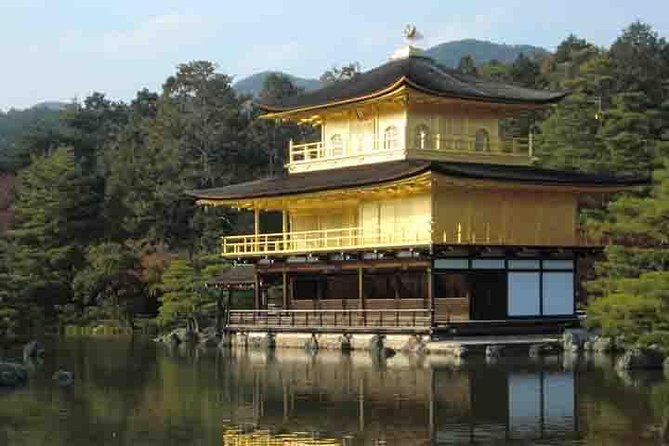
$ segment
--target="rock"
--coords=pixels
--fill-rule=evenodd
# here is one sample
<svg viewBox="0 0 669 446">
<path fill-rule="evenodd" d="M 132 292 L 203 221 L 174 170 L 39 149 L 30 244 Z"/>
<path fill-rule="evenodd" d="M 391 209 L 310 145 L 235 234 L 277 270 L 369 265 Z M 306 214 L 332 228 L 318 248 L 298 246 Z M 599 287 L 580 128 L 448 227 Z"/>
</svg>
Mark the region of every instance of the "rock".
<svg viewBox="0 0 669 446">
<path fill-rule="evenodd" d="M 465 358 L 469 356 L 471 352 L 468 348 L 468 347 L 463 345 L 459 345 L 453 349 L 452 353 L 456 358 L 461 359 Z"/>
<path fill-rule="evenodd" d="M 486 347 L 485 354 L 486 358 L 492 359 L 495 358 L 499 358 L 501 355 L 503 350 L 503 346 L 501 345 L 489 345 L 487 346 Z"/>
<path fill-rule="evenodd" d="M 194 343 L 198 341 L 198 333 L 192 330 L 185 330 L 184 334 L 182 338 L 182 342 Z"/>
<path fill-rule="evenodd" d="M 528 356 L 534 358 L 542 357 L 543 356 L 547 354 L 549 350 L 547 346 L 545 344 L 539 343 L 541 344 L 533 344 L 529 346 L 528 351 Z"/>
<path fill-rule="evenodd" d="M 44 346 L 40 342 L 36 340 L 32 340 L 24 345 L 23 350 L 23 358 L 25 362 L 29 359 L 36 359 L 42 356 L 45 351 Z"/>
<path fill-rule="evenodd" d="M 207 347 L 217 347 L 220 341 L 219 337 L 214 327 L 208 327 L 196 336 L 200 345 L 200 346 Z"/>
<path fill-rule="evenodd" d="M 276 337 L 274 333 L 268 333 L 265 339 L 265 347 L 269 350 L 274 351 L 276 347 Z"/>
<path fill-rule="evenodd" d="M 26 383 L 28 378 L 28 370 L 22 365 L 17 363 L 7 362 L 0 362 L 0 387 L 16 387 Z"/>
<path fill-rule="evenodd" d="M 386 358 L 394 356 L 397 353 L 393 349 L 385 346 L 385 335 L 378 334 L 371 337 L 369 345 L 372 355 L 381 357 Z"/>
<path fill-rule="evenodd" d="M 217 336 L 211 337 L 206 336 L 208 337 L 200 337 L 199 340 L 199 345 L 203 347 L 211 347 L 216 348 L 219 344 L 219 340 Z"/>
<path fill-rule="evenodd" d="M 383 335 L 377 334 L 372 337 L 369 342 L 369 348 L 373 353 L 377 353 L 382 351 L 384 347 L 385 336 Z"/>
<path fill-rule="evenodd" d="M 52 376 L 52 380 L 58 385 L 64 387 L 72 385 L 74 381 L 74 376 L 72 372 L 61 369 L 58 369 Z"/>
<path fill-rule="evenodd" d="M 319 349 L 319 344 L 315 334 L 312 334 L 310 339 L 305 342 L 305 350 L 309 353 L 314 353 L 318 351 Z"/>
<path fill-rule="evenodd" d="M 590 346 L 590 351 L 597 353 L 609 353 L 615 351 L 615 346 L 613 341 L 610 337 L 605 337 L 597 336 L 590 341 L 589 340 Z"/>
<path fill-rule="evenodd" d="M 351 336 L 347 334 L 343 334 L 339 339 L 339 341 L 340 347 L 342 352 L 348 352 L 352 351 Z"/>
<path fill-rule="evenodd" d="M 402 346 L 400 350 L 407 353 L 411 353 L 420 354 L 424 353 L 425 349 L 425 345 L 426 343 L 422 336 L 418 335 L 409 337 L 406 341 Z"/>
<path fill-rule="evenodd" d="M 232 345 L 232 338 L 230 334 L 223 333 L 221 337 L 220 341 L 217 346 L 220 349 L 226 349 L 231 347 Z"/>
<path fill-rule="evenodd" d="M 615 367 L 622 370 L 643 369 L 662 369 L 664 364 L 664 357 L 660 350 L 648 348 L 634 348 L 624 353 L 618 360 Z"/>
<path fill-rule="evenodd" d="M 178 345 L 182 343 L 182 341 L 180 337 L 176 331 L 174 331 L 167 335 L 167 342 L 174 345 Z"/>
<path fill-rule="evenodd" d="M 568 330 L 565 330 L 562 337 L 563 350 L 569 352 L 577 352 L 582 350 L 585 342 L 588 337 L 588 335 L 586 331 L 582 329 L 572 329 Z"/>
</svg>

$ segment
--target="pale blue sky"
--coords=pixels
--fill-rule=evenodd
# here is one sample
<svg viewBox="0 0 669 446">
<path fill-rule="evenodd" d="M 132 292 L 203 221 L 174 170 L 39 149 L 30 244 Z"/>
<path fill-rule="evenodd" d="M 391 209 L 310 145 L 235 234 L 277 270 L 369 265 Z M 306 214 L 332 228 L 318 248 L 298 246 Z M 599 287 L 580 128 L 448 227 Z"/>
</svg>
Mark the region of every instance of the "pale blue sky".
<svg viewBox="0 0 669 446">
<path fill-rule="evenodd" d="M 221 71 L 240 78 L 261 70 L 275 69 L 306 77 L 316 77 L 331 65 L 359 61 L 365 70 L 384 62 L 391 51 L 402 43 L 401 31 L 407 22 L 415 23 L 426 39 L 420 43 L 425 47 L 448 40 L 474 38 L 514 44 L 524 43 L 553 48 L 571 32 L 601 45 L 609 45 L 624 27 L 637 18 L 647 22 L 664 36 L 669 36 L 669 1 L 663 0 L 499 0 L 495 1 L 453 0 L 368 1 L 360 0 L 319 1 L 141 0 L 0 0 L 0 54 L 4 63 L 0 73 L 0 108 L 24 107 L 43 100 L 68 100 L 74 97 L 82 98 L 95 90 L 107 93 L 112 98 L 127 99 L 144 86 L 156 91 L 178 63 L 204 58 L 218 63 Z"/>
</svg>

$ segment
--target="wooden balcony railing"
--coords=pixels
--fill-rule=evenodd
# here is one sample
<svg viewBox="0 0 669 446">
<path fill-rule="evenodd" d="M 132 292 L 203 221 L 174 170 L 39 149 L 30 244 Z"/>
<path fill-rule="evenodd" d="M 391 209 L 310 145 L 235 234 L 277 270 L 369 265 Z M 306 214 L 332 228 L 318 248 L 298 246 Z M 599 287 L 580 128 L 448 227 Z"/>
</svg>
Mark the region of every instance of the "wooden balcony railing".
<svg viewBox="0 0 669 446">
<path fill-rule="evenodd" d="M 307 329 L 312 328 L 341 330 L 354 328 L 365 329 L 387 329 L 391 328 L 397 331 L 414 331 L 422 329 L 429 329 L 431 322 L 431 310 L 427 309 L 344 309 L 340 310 L 230 310 L 227 327 L 241 329 Z"/>
<path fill-rule="evenodd" d="M 376 138 L 372 135 L 353 144 L 342 140 L 340 144 L 327 143 L 323 141 L 299 144 L 294 144 L 291 140 L 289 146 L 289 164 L 297 164 L 344 158 L 362 155 L 377 154 L 390 151 L 402 151 L 406 149 L 432 151 L 442 153 L 475 153 L 483 155 L 487 154 L 491 156 L 502 155 L 532 156 L 533 150 L 532 137 L 500 138 L 487 138 L 483 139 L 467 135 L 444 135 L 439 134 L 428 136 L 424 139 L 418 138 L 406 147 L 397 137 L 392 140 Z"/>
<path fill-rule="evenodd" d="M 435 135 L 434 138 L 427 141 L 427 145 L 422 144 L 416 148 L 431 150 L 451 152 L 472 152 L 491 155 L 500 154 L 528 156 L 532 156 L 532 137 L 518 138 L 496 138 L 478 139 L 474 136 L 462 135 L 457 136 L 453 135 Z"/>
<path fill-rule="evenodd" d="M 302 253 L 345 250 L 365 248 L 414 246 L 428 244 L 431 240 L 431 234 L 429 230 L 422 230 L 408 227 L 395 232 L 380 232 L 358 227 L 265 234 L 227 236 L 222 238 L 222 255 L 234 257 L 248 255 L 257 255 L 287 253 Z"/>
<path fill-rule="evenodd" d="M 380 232 L 358 227 L 250 235 L 238 235 L 222 237 L 222 255 L 228 257 L 256 256 L 278 254 L 292 254 L 324 252 L 335 252 L 347 250 L 364 249 L 417 247 L 431 244 L 468 245 L 488 245 L 571 246 L 594 247 L 602 245 L 602 241 L 578 229 L 571 238 L 565 235 L 541 234 L 534 236 L 525 234 L 501 232 L 487 223 L 477 226 L 478 233 L 474 228 L 467 229 L 462 223 L 458 223 L 452 230 L 435 233 L 428 228 L 420 228 L 408 227 L 391 232 Z"/>
</svg>

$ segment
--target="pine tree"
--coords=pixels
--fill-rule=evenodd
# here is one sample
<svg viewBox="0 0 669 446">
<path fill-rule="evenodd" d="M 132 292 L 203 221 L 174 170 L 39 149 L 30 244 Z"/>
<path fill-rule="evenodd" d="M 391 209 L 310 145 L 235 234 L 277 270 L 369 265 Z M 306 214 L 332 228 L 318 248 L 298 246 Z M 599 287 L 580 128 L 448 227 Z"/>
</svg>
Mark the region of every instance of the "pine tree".
<svg viewBox="0 0 669 446">
<path fill-rule="evenodd" d="M 605 334 L 619 336 L 627 344 L 641 343 L 646 345 L 657 343 L 669 350 L 669 160 L 665 160 L 665 167 L 656 171 L 652 190 L 647 195 L 642 193 L 621 195 L 609 205 L 607 213 L 587 220 L 590 232 L 594 235 L 608 241 L 604 260 L 596 264 L 596 277 L 588 286 L 592 300 L 588 308 L 589 323 L 604 330 Z"/>
<path fill-rule="evenodd" d="M 15 227 L 10 234 L 14 252 L 11 259 L 11 271 L 13 286 L 18 299 L 29 300 L 42 307 L 51 316 L 55 305 L 68 303 L 72 296 L 72 280 L 76 271 L 83 263 L 83 251 L 86 244 L 98 237 L 100 232 L 99 211 L 102 197 L 89 176 L 83 174 L 75 163 L 73 151 L 67 148 L 62 148 L 47 156 L 34 158 L 30 166 L 20 172 L 18 177 Z"/>
</svg>

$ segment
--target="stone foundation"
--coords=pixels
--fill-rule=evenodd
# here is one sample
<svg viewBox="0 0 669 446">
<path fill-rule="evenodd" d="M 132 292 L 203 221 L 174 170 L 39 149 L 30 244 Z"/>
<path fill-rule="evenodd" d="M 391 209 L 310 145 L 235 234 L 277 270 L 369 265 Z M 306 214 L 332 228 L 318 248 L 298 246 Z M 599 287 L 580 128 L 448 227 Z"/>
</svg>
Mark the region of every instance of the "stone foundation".
<svg viewBox="0 0 669 446">
<path fill-rule="evenodd" d="M 560 343 L 557 339 L 552 342 L 544 339 L 535 341 L 529 339 L 524 342 L 516 338 L 513 342 L 493 337 L 471 341 L 454 340 L 448 341 L 433 341 L 428 335 L 353 333 L 314 333 L 306 332 L 284 333 L 246 332 L 229 333 L 221 343 L 222 347 L 238 348 L 251 350 L 298 349 L 314 353 L 318 351 L 371 351 L 385 354 L 403 353 L 437 355 L 463 359 L 472 355 L 478 355 L 492 359 L 508 355 L 519 354 L 532 356 L 535 351 L 540 353 L 534 356 L 554 355 L 558 353 Z"/>
</svg>

